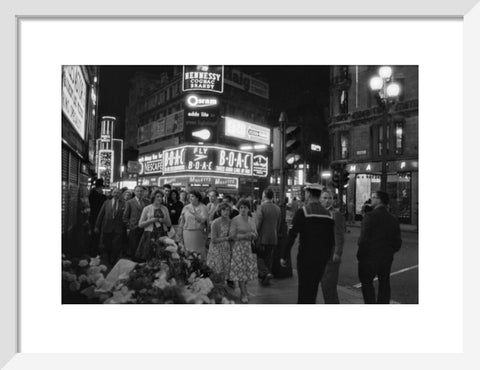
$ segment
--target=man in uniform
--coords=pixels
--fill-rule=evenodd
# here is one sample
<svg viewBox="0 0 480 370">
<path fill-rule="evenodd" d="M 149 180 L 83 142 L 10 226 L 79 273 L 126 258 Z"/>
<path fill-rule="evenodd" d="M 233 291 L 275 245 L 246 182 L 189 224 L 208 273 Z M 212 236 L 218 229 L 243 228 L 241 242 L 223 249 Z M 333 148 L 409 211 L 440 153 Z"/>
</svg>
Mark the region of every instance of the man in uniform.
<svg viewBox="0 0 480 370">
<path fill-rule="evenodd" d="M 297 234 L 300 234 L 299 247 L 297 258 L 298 286 L 298 304 L 315 304 L 317 295 L 318 287 L 323 275 L 327 263 L 331 258 L 334 245 L 334 222 L 330 212 L 323 207 L 320 202 L 320 198 L 322 187 L 320 184 L 309 184 L 305 187 L 307 204 L 297 211 L 293 218 L 291 230 L 289 232 L 287 242 L 284 248 L 280 262 L 284 268 L 286 265 L 286 260 L 295 241 Z"/>
<path fill-rule="evenodd" d="M 345 227 L 345 219 L 342 213 L 341 213 L 333 207 L 333 194 L 328 190 L 324 190 L 321 194 L 320 201 L 323 207 L 329 211 L 334 221 L 335 227 L 335 231 L 334 235 L 335 239 L 335 247 L 332 256 L 328 262 L 323 276 L 321 282 L 322 291 L 325 304 L 338 304 L 339 302 L 337 288 L 341 258 L 343 252 Z"/>
</svg>

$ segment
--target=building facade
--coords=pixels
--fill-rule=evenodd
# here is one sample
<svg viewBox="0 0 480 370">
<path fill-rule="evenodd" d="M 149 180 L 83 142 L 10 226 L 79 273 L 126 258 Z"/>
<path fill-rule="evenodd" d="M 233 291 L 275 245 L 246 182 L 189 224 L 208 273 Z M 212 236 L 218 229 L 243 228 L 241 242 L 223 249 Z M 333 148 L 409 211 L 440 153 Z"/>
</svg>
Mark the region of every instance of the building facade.
<svg viewBox="0 0 480 370">
<path fill-rule="evenodd" d="M 96 119 L 98 100 L 98 66 L 62 66 L 62 143 L 61 147 L 62 163 L 62 248 L 69 248 L 65 252 L 83 253 L 78 248 L 87 245 L 88 229 L 89 204 L 88 200 L 89 178 L 95 173 Z"/>
<path fill-rule="evenodd" d="M 142 166 L 137 181 L 143 185 L 161 185 L 168 183 L 180 188 L 192 188 L 205 189 L 215 187 L 221 192 L 249 192 L 266 186 L 268 170 L 262 168 L 269 165 L 271 134 L 267 123 L 268 107 L 268 84 L 257 78 L 247 74 L 236 68 L 227 66 L 184 66 L 170 66 L 154 78 L 139 73 L 132 79 L 128 105 L 126 109 L 125 136 L 126 146 L 135 148 L 138 152 L 138 160 Z M 231 166 L 225 166 L 223 160 L 225 155 L 239 159 Z M 220 80 L 206 82 L 197 76 L 203 77 L 202 73 Z M 254 145 L 263 145 L 261 153 L 255 153 Z M 214 167 L 198 168 L 194 167 L 209 162 Z M 198 155 L 201 145 L 205 148 L 204 158 Z M 193 167 L 189 169 L 189 161 L 196 162 Z M 245 165 L 249 166 L 248 171 L 240 167 Z M 203 72 L 196 68 L 205 68 Z"/>
<path fill-rule="evenodd" d="M 418 218 L 418 66 L 392 66 L 393 74 L 391 79 L 400 85 L 400 95 L 387 115 L 379 105 L 374 93 L 370 88 L 369 80 L 378 73 L 379 66 L 331 66 L 331 94 L 330 109 L 331 115 L 329 127 L 330 155 L 332 167 L 342 165 L 349 174 L 349 180 L 343 200 L 347 206 L 347 212 L 351 218 L 360 219 L 362 206 L 370 197 L 372 192 L 380 189 L 382 170 L 386 167 L 386 189 L 390 197 L 390 211 L 399 218 L 400 222 L 408 224 L 417 224 Z"/>
</svg>

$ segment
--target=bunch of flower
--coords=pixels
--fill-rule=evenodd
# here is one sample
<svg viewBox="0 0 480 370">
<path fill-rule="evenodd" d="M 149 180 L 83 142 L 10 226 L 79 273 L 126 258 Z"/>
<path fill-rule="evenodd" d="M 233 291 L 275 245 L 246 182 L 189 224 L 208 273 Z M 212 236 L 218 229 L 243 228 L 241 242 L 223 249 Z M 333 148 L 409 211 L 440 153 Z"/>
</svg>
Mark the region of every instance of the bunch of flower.
<svg viewBox="0 0 480 370">
<path fill-rule="evenodd" d="M 100 265 L 100 257 L 92 258 L 88 257 L 81 259 L 73 259 L 71 260 L 67 259 L 65 255 L 62 255 L 62 290 L 64 298 L 71 298 L 76 296 L 75 294 L 89 288 L 91 286 L 95 286 L 99 288 L 105 288 L 106 283 L 103 274 L 107 269 L 106 265 Z"/>
</svg>

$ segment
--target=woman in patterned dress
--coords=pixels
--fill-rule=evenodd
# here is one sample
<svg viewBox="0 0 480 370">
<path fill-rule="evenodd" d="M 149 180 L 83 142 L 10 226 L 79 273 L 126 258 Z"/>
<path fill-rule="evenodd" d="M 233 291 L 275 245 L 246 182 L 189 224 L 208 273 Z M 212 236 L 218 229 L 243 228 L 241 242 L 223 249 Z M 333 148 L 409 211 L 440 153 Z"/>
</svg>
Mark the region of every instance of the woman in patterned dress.
<svg viewBox="0 0 480 370">
<path fill-rule="evenodd" d="M 229 273 L 231 257 L 231 247 L 229 237 L 229 231 L 231 222 L 230 215 L 231 208 L 229 204 L 225 203 L 221 203 L 218 207 L 221 217 L 214 220 L 211 224 L 211 238 L 210 245 L 207 256 L 207 265 L 216 273 L 221 275 L 223 280 L 227 278 Z"/>
<path fill-rule="evenodd" d="M 241 303 L 248 303 L 248 298 L 246 285 L 248 281 L 256 279 L 258 274 L 257 265 L 257 260 L 256 255 L 252 253 L 251 247 L 252 243 L 258 236 L 256 229 L 255 223 L 252 218 L 248 214 L 250 210 L 250 203 L 246 200 L 241 200 L 238 205 L 240 214 L 232 219 L 229 235 L 231 240 L 233 240 L 231 265 L 230 265 L 229 280 L 238 281 L 241 293 Z"/>
<path fill-rule="evenodd" d="M 189 195 L 190 197 L 190 203 L 183 207 L 180 218 L 181 239 L 186 249 L 200 254 L 202 259 L 204 260 L 206 256 L 206 229 L 208 218 L 207 208 L 201 201 L 202 198 L 200 193 L 196 191 L 190 191 Z"/>
</svg>

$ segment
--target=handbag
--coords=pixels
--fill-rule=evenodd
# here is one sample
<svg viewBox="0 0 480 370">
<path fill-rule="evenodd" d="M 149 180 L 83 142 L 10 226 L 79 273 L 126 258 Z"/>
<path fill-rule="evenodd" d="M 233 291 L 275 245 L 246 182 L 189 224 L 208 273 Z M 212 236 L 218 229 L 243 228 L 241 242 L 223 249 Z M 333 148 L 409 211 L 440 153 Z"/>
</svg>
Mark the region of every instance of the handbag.
<svg viewBox="0 0 480 370">
<path fill-rule="evenodd" d="M 264 248 L 263 244 L 259 243 L 254 240 L 252 240 L 251 243 L 251 250 L 253 254 L 262 255 L 264 252 Z"/>
</svg>

